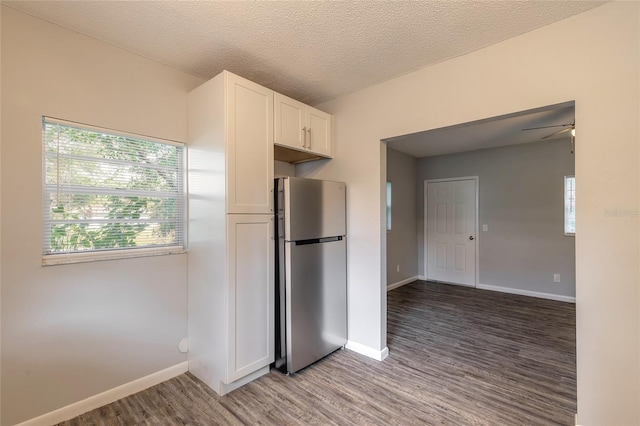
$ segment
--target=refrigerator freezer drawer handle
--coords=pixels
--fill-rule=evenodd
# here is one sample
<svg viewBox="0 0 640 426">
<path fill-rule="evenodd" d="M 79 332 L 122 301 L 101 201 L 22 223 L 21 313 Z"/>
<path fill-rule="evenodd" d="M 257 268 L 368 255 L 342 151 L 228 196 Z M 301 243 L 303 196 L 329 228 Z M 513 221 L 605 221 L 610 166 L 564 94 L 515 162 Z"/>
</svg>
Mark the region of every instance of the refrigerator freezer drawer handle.
<svg viewBox="0 0 640 426">
<path fill-rule="evenodd" d="M 294 242 L 296 246 L 301 245 L 316 244 L 330 242 L 341 241 L 343 240 L 343 236 L 334 236 L 336 237 L 331 237 L 321 238 L 311 239 L 296 241 Z"/>
</svg>

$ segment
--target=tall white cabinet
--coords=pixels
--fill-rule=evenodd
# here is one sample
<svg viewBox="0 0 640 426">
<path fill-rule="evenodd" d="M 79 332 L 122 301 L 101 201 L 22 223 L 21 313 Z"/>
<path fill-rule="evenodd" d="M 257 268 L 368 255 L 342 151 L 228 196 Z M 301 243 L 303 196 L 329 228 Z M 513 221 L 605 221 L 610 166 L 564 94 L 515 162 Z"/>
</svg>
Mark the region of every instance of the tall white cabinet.
<svg viewBox="0 0 640 426">
<path fill-rule="evenodd" d="M 189 93 L 188 107 L 189 232 L 189 293 L 188 298 L 189 370 L 220 394 L 224 394 L 269 371 L 269 365 L 274 359 L 274 226 L 273 208 L 274 120 L 274 91 L 225 71 Z"/>
</svg>

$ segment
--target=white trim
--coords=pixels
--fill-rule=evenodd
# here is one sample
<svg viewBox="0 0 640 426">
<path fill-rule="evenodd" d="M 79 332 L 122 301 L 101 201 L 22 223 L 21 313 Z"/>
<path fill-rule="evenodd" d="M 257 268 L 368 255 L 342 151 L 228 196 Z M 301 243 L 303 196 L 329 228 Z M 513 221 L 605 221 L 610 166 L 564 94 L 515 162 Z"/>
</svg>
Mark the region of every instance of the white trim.
<svg viewBox="0 0 640 426">
<path fill-rule="evenodd" d="M 498 286 L 482 284 L 478 284 L 477 287 L 479 289 L 520 295 L 565 302 L 572 303 L 576 303 L 576 298 L 574 297 L 553 294 L 527 290 L 518 289 L 514 288 Z"/>
<path fill-rule="evenodd" d="M 186 361 L 181 363 L 116 387 L 101 393 L 58 409 L 21 423 L 15 426 L 47 426 L 56 424 L 73 418 L 90 411 L 149 388 L 187 372 L 188 370 L 188 362 Z"/>
<path fill-rule="evenodd" d="M 479 254 L 480 246 L 479 242 L 480 238 L 479 217 L 479 176 L 466 176 L 464 177 L 457 177 L 437 179 L 430 179 L 424 180 L 423 193 L 423 226 L 423 244 L 424 280 L 428 280 L 428 251 L 427 228 L 428 221 L 427 216 L 428 211 L 427 206 L 428 197 L 427 192 L 427 187 L 428 183 L 447 182 L 451 181 L 474 180 L 475 182 L 475 229 L 475 239 L 476 243 L 475 252 L 475 287 L 477 288 L 479 284 Z"/>
<path fill-rule="evenodd" d="M 450 282 L 437 280 L 428 280 L 427 283 L 434 283 L 452 285 L 466 287 L 473 288 L 477 288 L 477 286 L 472 284 L 467 284 Z"/>
<path fill-rule="evenodd" d="M 67 264 L 91 262 L 133 258 L 177 254 L 182 254 L 187 252 L 182 245 L 177 246 L 159 247 L 130 249 L 122 249 L 97 251 L 82 253 L 47 254 L 42 256 L 42 266 L 51 266 Z"/>
<path fill-rule="evenodd" d="M 391 291 L 392 290 L 413 282 L 421 278 L 418 277 L 420 276 L 414 276 L 409 278 L 408 278 L 389 285 L 387 287 L 387 291 Z"/>
<path fill-rule="evenodd" d="M 264 367 L 235 381 L 227 384 L 221 382 L 220 393 L 221 396 L 225 395 L 264 375 L 270 373 L 270 368 L 268 365 Z"/>
<path fill-rule="evenodd" d="M 388 357 L 389 355 L 389 351 L 388 347 L 386 347 L 381 351 L 380 352 L 380 359 L 378 360 L 382 361 Z"/>
<path fill-rule="evenodd" d="M 378 350 L 362 344 L 352 341 L 348 341 L 346 345 L 345 344 L 346 349 L 350 350 L 378 361 L 382 361 L 388 357 L 389 353 L 388 346 L 381 350 Z"/>
</svg>

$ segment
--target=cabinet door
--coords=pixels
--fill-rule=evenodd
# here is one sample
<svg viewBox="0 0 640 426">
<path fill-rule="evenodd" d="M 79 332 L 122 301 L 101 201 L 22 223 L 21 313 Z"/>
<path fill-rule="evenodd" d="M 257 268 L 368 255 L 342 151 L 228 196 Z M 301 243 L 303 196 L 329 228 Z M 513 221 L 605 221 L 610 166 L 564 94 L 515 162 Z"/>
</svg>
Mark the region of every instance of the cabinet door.
<svg viewBox="0 0 640 426">
<path fill-rule="evenodd" d="M 227 168 L 226 185 L 227 213 L 273 213 L 273 167 L 274 163 L 273 152 L 273 91 L 226 71 L 226 141 L 227 153 L 226 164 Z"/>
<path fill-rule="evenodd" d="M 307 148 L 307 136 L 305 118 L 305 111 L 306 105 L 300 102 L 275 92 L 274 100 L 275 104 L 275 144 L 302 150 Z"/>
<path fill-rule="evenodd" d="M 330 157 L 331 155 L 331 129 L 332 119 L 331 115 L 311 107 L 307 107 L 306 118 L 308 132 L 307 139 L 307 146 L 310 151 L 323 156 Z"/>
<path fill-rule="evenodd" d="M 227 215 L 228 251 L 228 355 L 226 383 L 230 383 L 272 363 L 274 359 L 274 265 L 273 215 Z"/>
</svg>

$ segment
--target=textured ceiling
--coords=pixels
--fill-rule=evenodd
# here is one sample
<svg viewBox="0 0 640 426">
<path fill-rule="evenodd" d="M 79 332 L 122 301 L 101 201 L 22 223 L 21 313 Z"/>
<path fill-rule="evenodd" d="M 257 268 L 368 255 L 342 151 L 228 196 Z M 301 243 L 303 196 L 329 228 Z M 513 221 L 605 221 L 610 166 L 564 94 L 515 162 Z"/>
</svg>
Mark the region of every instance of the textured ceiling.
<svg viewBox="0 0 640 426">
<path fill-rule="evenodd" d="M 575 123 L 575 107 L 573 102 L 565 103 L 478 121 L 386 139 L 388 147 L 404 152 L 418 158 L 513 145 L 539 141 L 544 137 L 563 129 L 565 127 L 556 127 L 523 131 L 522 129 Z M 566 132 L 544 140 L 566 139 L 570 133 Z"/>
<path fill-rule="evenodd" d="M 226 69 L 304 102 L 314 104 L 340 96 L 447 59 L 467 53 L 599 6 L 603 1 L 518 1 L 287 1 L 229 1 L 2 1 L 8 6 L 123 48 L 194 75 L 207 79 Z"/>
</svg>

